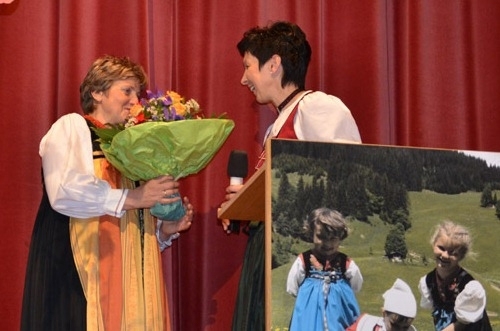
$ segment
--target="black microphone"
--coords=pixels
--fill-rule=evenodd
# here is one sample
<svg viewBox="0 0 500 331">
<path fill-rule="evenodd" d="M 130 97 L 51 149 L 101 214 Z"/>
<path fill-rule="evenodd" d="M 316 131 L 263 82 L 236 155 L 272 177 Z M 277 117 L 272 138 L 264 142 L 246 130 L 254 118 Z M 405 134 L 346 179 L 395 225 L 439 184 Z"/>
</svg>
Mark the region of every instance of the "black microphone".
<svg viewBox="0 0 500 331">
<path fill-rule="evenodd" d="M 248 174 L 248 157 L 246 151 L 237 150 L 233 150 L 230 154 L 227 169 L 227 173 L 230 178 L 230 185 L 239 185 L 243 184 L 243 180 Z M 240 221 L 230 221 L 228 232 L 234 232 L 238 233 L 240 229 Z"/>
</svg>

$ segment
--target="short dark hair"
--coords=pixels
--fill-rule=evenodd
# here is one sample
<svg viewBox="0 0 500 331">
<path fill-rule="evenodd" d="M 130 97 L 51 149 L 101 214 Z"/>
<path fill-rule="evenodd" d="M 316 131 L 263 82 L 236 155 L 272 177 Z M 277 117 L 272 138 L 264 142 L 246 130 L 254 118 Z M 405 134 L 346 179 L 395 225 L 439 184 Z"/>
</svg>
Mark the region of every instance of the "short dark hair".
<svg viewBox="0 0 500 331">
<path fill-rule="evenodd" d="M 284 87 L 290 84 L 295 84 L 298 88 L 305 89 L 305 81 L 308 67 L 311 57 L 311 48 L 306 38 L 305 34 L 299 26 L 293 23 L 283 21 L 279 21 L 265 27 L 255 27 L 245 32 L 243 37 L 237 45 L 237 48 L 241 56 L 248 52 L 259 60 L 259 69 L 275 54 L 281 57 L 284 70 L 281 85 Z"/>
<path fill-rule="evenodd" d="M 94 110 L 94 99 L 92 95 L 93 92 L 103 92 L 108 90 L 114 81 L 134 78 L 138 80 L 141 92 L 146 88 L 147 82 L 147 76 L 142 66 L 134 62 L 129 57 L 117 57 L 109 55 L 106 55 L 95 60 L 87 72 L 86 76 L 80 86 L 80 102 L 84 114 L 91 114 Z"/>
</svg>

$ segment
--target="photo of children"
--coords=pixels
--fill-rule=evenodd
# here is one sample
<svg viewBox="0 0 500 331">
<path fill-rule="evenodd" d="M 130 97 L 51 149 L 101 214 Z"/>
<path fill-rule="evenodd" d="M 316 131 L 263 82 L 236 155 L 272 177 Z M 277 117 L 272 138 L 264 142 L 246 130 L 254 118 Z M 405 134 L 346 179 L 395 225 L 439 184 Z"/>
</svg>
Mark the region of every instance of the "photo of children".
<svg viewBox="0 0 500 331">
<path fill-rule="evenodd" d="M 479 322 L 487 327 L 483 330 L 500 330 L 500 252 L 497 245 L 500 228 L 500 165 L 491 160 L 500 160 L 500 153 L 459 151 L 454 150 L 279 140 L 271 141 L 270 173 L 271 209 L 270 246 L 270 317 L 271 331 L 292 331 L 308 313 L 306 318 L 315 321 L 301 328 L 307 330 L 345 328 L 351 326 L 363 316 L 370 315 L 388 331 L 387 318 L 393 328 L 449 331 L 443 322 L 436 326 L 432 313 L 439 314 L 439 320 L 446 310 L 455 330 L 471 330 L 472 325 Z M 322 208 L 338 212 L 348 228 L 348 236 L 334 235 L 326 230 L 313 243 L 313 233 L 304 233 L 304 221 L 308 220 L 312 212 Z M 420 307 L 413 316 L 391 311 L 382 314 L 381 295 L 393 287 L 404 288 L 395 283 L 395 279 L 404 280 Z M 323 275 L 335 261 L 318 257 L 320 249 L 316 244 L 333 241 L 330 253 L 344 254 L 362 273 L 362 287 L 358 290 L 355 276 L 349 280 L 349 263 L 339 270 L 342 286 L 336 278 Z M 429 243 L 437 226 L 448 219 L 463 228 L 471 241 L 461 242 L 449 234 L 442 244 Z M 433 277 L 441 295 L 446 297 L 445 309 L 433 295 L 432 284 L 427 285 L 427 276 L 435 268 L 440 278 Z M 328 306 L 349 301 L 347 306 L 330 314 Z M 341 289 L 341 293 L 331 300 L 328 295 Z M 462 245 L 468 245 L 467 260 L 463 252 Z M 450 277 L 439 270 L 446 266 Z M 461 268 L 469 275 L 461 278 Z M 350 290 L 350 301 L 343 296 Z M 320 294 L 327 294 L 328 305 Z M 344 317 L 337 317 L 345 311 L 349 313 Z M 483 322 L 487 317 L 491 329 Z M 474 249 L 471 255 L 472 238 L 474 238 Z M 452 269 L 453 259 L 458 263 Z"/>
</svg>

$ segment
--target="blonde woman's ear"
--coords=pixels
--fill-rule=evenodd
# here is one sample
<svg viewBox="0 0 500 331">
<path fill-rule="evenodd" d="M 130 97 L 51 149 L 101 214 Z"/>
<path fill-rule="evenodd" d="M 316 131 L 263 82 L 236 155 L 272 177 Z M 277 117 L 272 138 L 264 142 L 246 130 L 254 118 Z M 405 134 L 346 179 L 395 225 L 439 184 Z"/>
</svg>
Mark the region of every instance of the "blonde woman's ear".
<svg viewBox="0 0 500 331">
<path fill-rule="evenodd" d="M 102 101 L 103 93 L 102 91 L 98 92 L 94 91 L 95 92 L 91 92 L 91 94 L 93 98 L 96 101 L 94 102 L 100 103 Z"/>
</svg>

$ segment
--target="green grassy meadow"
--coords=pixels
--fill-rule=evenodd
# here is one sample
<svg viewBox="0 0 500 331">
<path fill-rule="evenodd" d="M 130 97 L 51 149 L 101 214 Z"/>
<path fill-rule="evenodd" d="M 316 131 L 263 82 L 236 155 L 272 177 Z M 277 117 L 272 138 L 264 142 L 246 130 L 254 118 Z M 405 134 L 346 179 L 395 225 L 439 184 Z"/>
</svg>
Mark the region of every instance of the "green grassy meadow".
<svg viewBox="0 0 500 331">
<path fill-rule="evenodd" d="M 407 260 L 399 263 L 391 262 L 384 257 L 384 244 L 390 226 L 383 224 L 376 216 L 370 219 L 371 224 L 355 221 L 349 223 L 350 235 L 342 244 L 340 250 L 350 256 L 360 268 L 364 279 L 363 287 L 357 296 L 361 311 L 380 316 L 383 303 L 382 295 L 394 282 L 396 278 L 401 278 L 410 285 L 417 300 L 418 312 L 414 325 L 421 331 L 433 330 L 432 320 L 429 312 L 419 308 L 420 295 L 418 291 L 419 279 L 434 268 L 434 261 L 429 241 L 436 224 L 446 218 L 468 227 L 474 237 L 472 249 L 476 256 L 467 256 L 461 264 L 482 284 L 487 293 L 487 309 L 494 330 L 500 330 L 500 250 L 498 238 L 500 234 L 500 221 L 495 215 L 494 210 L 479 207 L 481 193 L 465 193 L 457 195 L 438 194 L 430 191 L 423 192 L 410 192 L 410 216 L 412 228 L 407 231 L 406 238 L 409 254 Z M 309 248 L 309 244 L 295 241 L 291 253 L 292 257 L 289 263 L 272 270 L 272 331 L 287 331 L 295 299 L 285 291 L 288 272 L 296 254 Z M 293 174 L 289 174 L 289 181 L 293 186 L 297 179 Z M 273 192 L 275 192 L 279 181 L 273 182 Z M 429 262 L 426 266 L 423 262 L 423 257 Z"/>
</svg>

